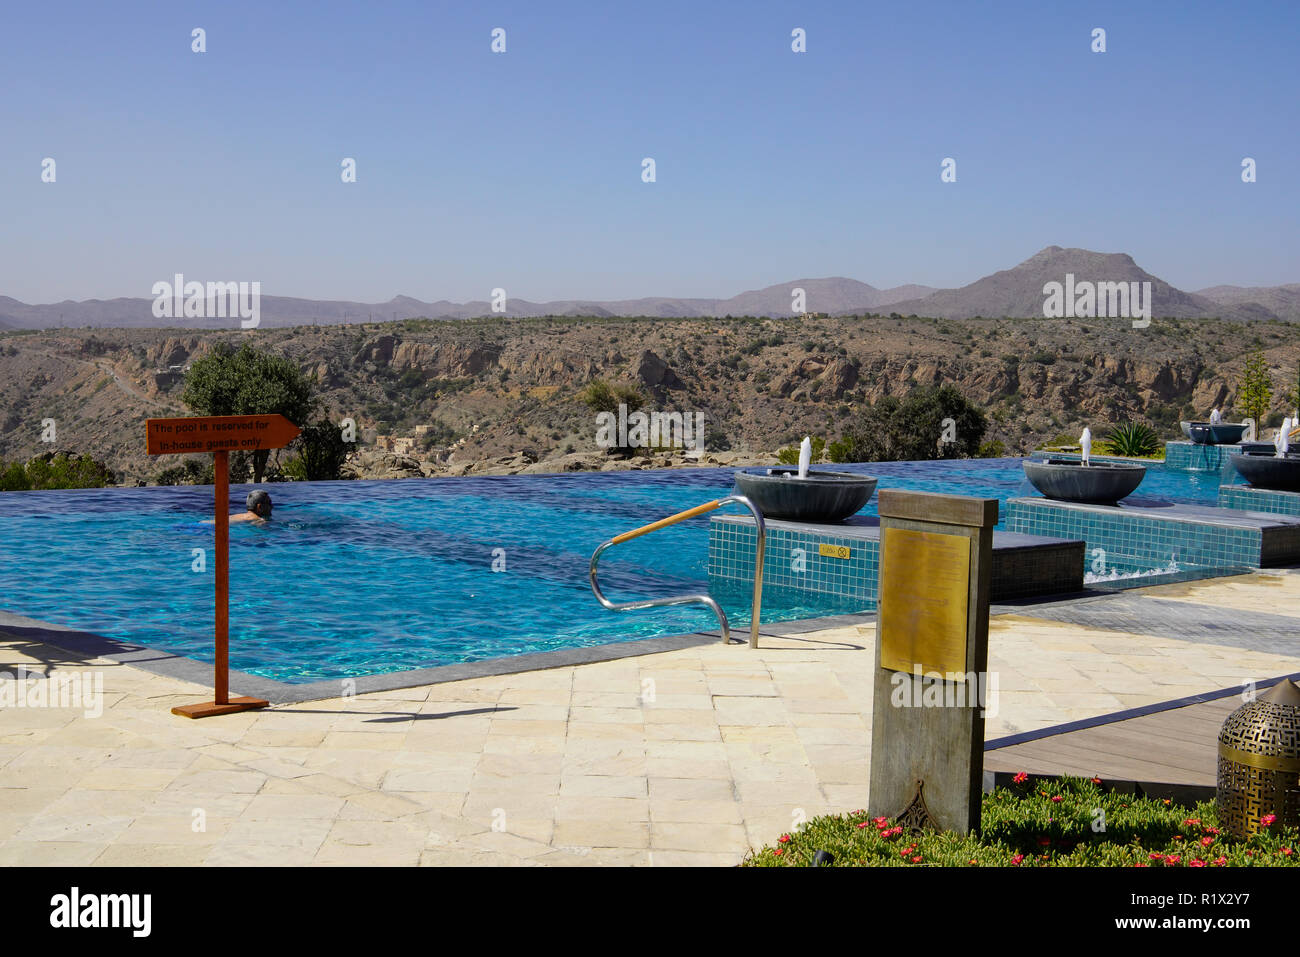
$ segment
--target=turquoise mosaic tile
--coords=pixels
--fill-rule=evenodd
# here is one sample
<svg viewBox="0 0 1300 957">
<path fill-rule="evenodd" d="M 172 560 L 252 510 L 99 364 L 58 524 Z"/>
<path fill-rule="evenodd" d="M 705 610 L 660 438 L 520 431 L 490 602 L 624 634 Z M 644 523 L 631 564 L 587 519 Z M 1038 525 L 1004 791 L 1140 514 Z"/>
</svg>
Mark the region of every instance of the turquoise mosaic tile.
<svg viewBox="0 0 1300 957">
<path fill-rule="evenodd" d="M 1230 455 L 1241 451 L 1240 445 L 1205 445 L 1193 443 L 1189 441 L 1167 442 L 1165 448 L 1165 467 L 1171 469 L 1185 471 L 1223 472 L 1230 465 Z"/>
<path fill-rule="evenodd" d="M 1261 489 L 1239 485 L 1224 485 L 1219 488 L 1218 507 L 1238 509 L 1250 511 L 1300 516 L 1300 493 Z"/>
<path fill-rule="evenodd" d="M 1218 525 L 1206 522 L 1153 516 L 1113 509 L 1064 507 L 1041 500 L 1018 499 L 1008 502 L 1007 530 L 1028 534 L 1066 538 L 1082 538 L 1088 543 L 1089 555 L 1094 548 L 1105 549 L 1110 562 L 1117 564 L 1129 561 L 1149 563 L 1152 568 L 1166 566 L 1171 562 L 1227 568 L 1260 566 L 1262 534 L 1258 528 Z"/>
<path fill-rule="evenodd" d="M 764 584 L 804 591 L 875 600 L 878 594 L 879 574 L 879 543 L 862 537 L 827 534 L 775 527 L 768 525 L 764 566 Z M 756 531 L 752 523 L 714 519 L 710 525 L 708 569 L 709 577 L 752 581 L 755 567 Z M 847 559 L 820 554 L 822 544 L 849 550 Z"/>
</svg>

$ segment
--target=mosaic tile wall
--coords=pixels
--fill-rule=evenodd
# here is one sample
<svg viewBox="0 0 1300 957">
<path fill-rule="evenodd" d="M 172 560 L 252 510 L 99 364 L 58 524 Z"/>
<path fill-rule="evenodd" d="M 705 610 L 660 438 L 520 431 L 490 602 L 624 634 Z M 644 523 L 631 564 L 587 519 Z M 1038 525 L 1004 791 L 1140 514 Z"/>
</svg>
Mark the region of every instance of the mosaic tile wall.
<svg viewBox="0 0 1300 957">
<path fill-rule="evenodd" d="M 1225 467 L 1230 465 L 1230 455 L 1241 451 L 1240 445 L 1202 445 L 1184 441 L 1166 443 L 1165 448 L 1166 453 L 1165 464 L 1167 468 L 1185 471 L 1223 471 Z"/>
<path fill-rule="evenodd" d="M 1179 563 L 1225 567 L 1259 567 L 1261 563 L 1262 533 L 1259 529 L 1215 525 L 1164 518 L 1154 518 L 1107 508 L 1067 507 L 1048 503 L 1041 499 L 1013 499 L 1007 503 L 1007 530 L 1021 533 L 1064 538 L 1083 538 L 1088 544 L 1088 549 L 1101 548 L 1106 550 L 1112 563 L 1121 564 L 1131 560 L 1157 567 L 1168 565 L 1171 560 Z"/>
<path fill-rule="evenodd" d="M 764 584 L 837 595 L 875 599 L 878 593 L 879 571 L 879 545 L 876 541 L 860 537 L 830 535 L 768 526 L 764 566 Z M 708 570 L 709 576 L 753 581 L 757 531 L 752 523 L 714 519 L 710 525 Z M 823 544 L 842 549 L 848 548 L 847 559 L 820 554 L 819 546 Z M 796 560 L 795 549 L 803 549 L 802 572 Z"/>
<path fill-rule="evenodd" d="M 833 531 L 781 528 L 769 524 L 764 565 L 764 584 L 811 594 L 828 594 L 854 599 L 877 600 L 879 592 L 879 540 L 858 535 L 836 535 Z M 1018 597 L 1075 592 L 1083 588 L 1083 542 L 1053 542 L 1031 547 L 1008 547 L 993 551 L 989 594 L 994 601 Z M 743 518 L 716 517 L 710 523 L 708 572 L 711 581 L 715 578 L 752 582 L 757 536 L 752 522 Z M 848 550 L 845 558 L 822 554 L 822 546 Z M 794 549 L 802 549 L 802 571 L 798 570 Z"/>
<path fill-rule="evenodd" d="M 1218 507 L 1300 516 L 1300 493 L 1258 489 L 1248 486 L 1224 485 L 1219 488 Z"/>
</svg>

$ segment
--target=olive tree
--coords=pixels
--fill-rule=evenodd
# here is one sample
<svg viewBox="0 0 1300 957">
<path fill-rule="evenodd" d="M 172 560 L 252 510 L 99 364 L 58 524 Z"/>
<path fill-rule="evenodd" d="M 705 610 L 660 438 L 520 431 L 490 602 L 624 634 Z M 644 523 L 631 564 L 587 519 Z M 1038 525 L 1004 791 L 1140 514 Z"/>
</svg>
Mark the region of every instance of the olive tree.
<svg viewBox="0 0 1300 957">
<path fill-rule="evenodd" d="M 218 343 L 208 354 L 193 362 L 186 376 L 182 401 L 199 415 L 260 415 L 279 414 L 300 426 L 306 423 L 314 407 L 314 381 L 288 359 L 255 349 L 249 342 L 236 351 L 227 343 Z M 261 482 L 269 454 L 268 449 L 253 452 L 253 482 Z"/>
</svg>

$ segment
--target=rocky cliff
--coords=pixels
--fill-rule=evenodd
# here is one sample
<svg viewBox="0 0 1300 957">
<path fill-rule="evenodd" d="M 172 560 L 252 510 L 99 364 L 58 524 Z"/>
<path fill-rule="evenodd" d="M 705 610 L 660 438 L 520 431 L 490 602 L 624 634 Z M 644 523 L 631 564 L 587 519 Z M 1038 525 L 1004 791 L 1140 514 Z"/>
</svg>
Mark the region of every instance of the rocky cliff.
<svg viewBox="0 0 1300 957">
<path fill-rule="evenodd" d="M 1000 439 L 1010 453 L 1026 451 L 1061 433 L 1076 435 L 1086 423 L 1098 435 L 1114 422 L 1140 418 L 1175 436 L 1178 418 L 1206 415 L 1212 406 L 1232 406 L 1244 357 L 1259 347 L 1267 354 L 1282 411 L 1282 390 L 1294 388 L 1300 356 L 1300 326 L 1279 322 L 1238 323 L 1213 320 L 1158 320 L 1144 330 L 1122 320 L 924 320 L 874 316 L 767 320 L 574 318 L 443 322 L 418 320 L 382 324 L 211 332 L 184 329 L 82 330 L 0 333 L 0 458 L 26 458 L 42 451 L 42 422 L 55 420 L 58 446 L 92 453 L 133 481 L 151 477 L 174 460 L 149 461 L 142 453 L 145 417 L 182 414 L 183 368 L 219 341 L 245 342 L 289 357 L 317 379 L 323 411 L 336 421 L 352 418 L 361 434 L 413 435 L 416 425 L 430 426 L 415 455 L 402 460 L 362 455 L 353 462 L 358 473 L 436 474 L 625 466 L 597 447 L 595 416 L 578 396 L 595 377 L 635 386 L 648 398 L 647 410 L 704 414 L 707 453 L 733 453 L 737 464 L 768 460 L 775 450 L 808 434 L 835 438 L 852 422 L 856 404 L 930 384 L 952 383 L 989 413 L 989 439 Z M 662 464 L 663 459 L 645 455 L 638 466 Z"/>
</svg>

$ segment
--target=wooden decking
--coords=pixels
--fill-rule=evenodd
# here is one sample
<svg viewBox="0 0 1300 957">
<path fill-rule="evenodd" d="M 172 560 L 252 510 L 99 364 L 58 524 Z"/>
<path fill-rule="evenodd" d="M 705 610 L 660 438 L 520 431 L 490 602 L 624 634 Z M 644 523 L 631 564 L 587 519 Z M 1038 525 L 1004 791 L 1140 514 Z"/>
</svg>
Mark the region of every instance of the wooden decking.
<svg viewBox="0 0 1300 957">
<path fill-rule="evenodd" d="M 984 770 L 994 772 L 1084 776 L 1131 782 L 1214 788 L 1217 763 L 1217 735 L 1226 717 L 1244 702 L 1238 692 L 1211 700 L 1201 701 L 1138 716 L 1114 720 L 1100 719 L 1083 727 L 1061 726 L 1061 730 L 1047 729 L 1042 736 L 1021 735 L 987 742 L 984 758 Z"/>
</svg>

